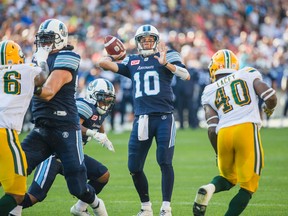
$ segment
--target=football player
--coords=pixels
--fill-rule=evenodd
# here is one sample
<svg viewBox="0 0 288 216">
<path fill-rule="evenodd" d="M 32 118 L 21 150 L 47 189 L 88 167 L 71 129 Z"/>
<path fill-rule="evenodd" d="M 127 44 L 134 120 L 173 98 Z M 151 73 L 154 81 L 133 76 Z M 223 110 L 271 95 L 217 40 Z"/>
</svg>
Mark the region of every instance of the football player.
<svg viewBox="0 0 288 216">
<path fill-rule="evenodd" d="M 48 69 L 46 61 L 46 58 L 48 54 L 44 49 L 39 49 L 35 56 L 39 59 L 40 56 L 45 57 L 37 64 L 42 66 L 40 67 L 34 64 L 24 64 L 24 55 L 20 46 L 12 40 L 5 40 L 0 43 L 0 102 L 1 100 L 0 110 L 0 184 L 3 188 L 5 193 L 0 200 L 0 215 L 6 215 L 18 204 L 22 202 L 26 191 L 27 171 L 26 172 L 27 166 L 26 158 L 19 141 L 18 133 L 21 133 L 24 116 L 29 106 L 34 90 L 34 86 L 42 86 L 48 75 Z"/>
<path fill-rule="evenodd" d="M 111 82 L 105 79 L 97 79 L 91 82 L 90 82 L 86 90 L 86 94 L 85 98 L 79 98 L 76 100 L 81 126 L 83 146 L 92 138 L 93 138 L 111 151 L 115 151 L 113 145 L 104 132 L 103 123 L 105 119 L 109 114 L 113 107 L 115 102 L 115 91 Z M 10 213 L 11 215 L 20 216 L 23 208 L 27 208 L 45 199 L 55 179 L 57 174 L 63 175 L 63 167 L 57 155 L 53 155 L 40 164 L 36 169 L 33 181 L 28 191 L 22 204 L 15 209 Z M 104 187 L 108 182 L 110 175 L 108 169 L 98 161 L 85 154 L 83 159 L 87 169 L 87 177 L 89 181 L 88 183 L 94 188 L 97 195 L 101 192 Z M 88 204 L 79 200 L 70 210 L 71 214 L 77 216 L 86 216 L 90 215 L 87 210 Z"/>
<path fill-rule="evenodd" d="M 219 176 L 216 176 L 209 184 L 201 186 L 197 192 L 193 208 L 193 212 L 195 216 L 200 216 L 204 215 L 209 201 L 214 193 L 229 190 L 238 183 L 240 184 L 240 190 L 229 203 L 229 206 L 225 216 L 232 216 L 240 215 L 242 211 L 246 208 L 253 194 L 257 190 L 261 172 L 264 165 L 264 156 L 260 136 L 260 132 L 261 120 L 258 107 L 258 99 L 262 98 L 266 105 L 264 112 L 269 116 L 272 114 L 277 103 L 277 98 L 274 89 L 269 87 L 266 83 L 262 81 L 262 77 L 259 71 L 251 67 L 245 67 L 239 70 L 239 63 L 235 54 L 229 50 L 224 49 L 218 51 L 213 55 L 209 66 L 210 76 L 212 83 L 205 87 L 202 96 L 202 104 L 205 111 L 205 115 L 208 126 L 208 136 L 218 158 L 218 162 Z"/>
<path fill-rule="evenodd" d="M 49 76 L 43 86 L 36 89 L 35 93 L 37 96 L 33 97 L 33 104 L 32 108 L 33 120 L 35 124 L 34 128 L 23 141 L 21 145 L 26 155 L 28 167 L 27 170 L 30 175 L 34 168 L 53 154 L 57 154 L 63 166 L 65 179 L 70 193 L 79 199 L 90 204 L 95 215 L 107 215 L 104 203 L 97 197 L 94 189 L 91 185 L 87 184 L 87 173 L 84 159 L 81 130 L 75 96 L 78 77 L 78 71 L 80 60 L 80 56 L 73 51 L 73 46 L 68 45 L 68 31 L 66 25 L 58 19 L 46 19 L 40 26 L 36 35 L 35 45 L 37 49 L 44 47 L 49 47 L 49 53 L 47 63 L 50 71 Z"/>
<path fill-rule="evenodd" d="M 173 113 L 173 95 L 171 83 L 174 74 L 184 80 L 189 80 L 190 76 L 178 52 L 174 50 L 167 50 L 165 43 L 159 43 L 159 32 L 153 25 L 143 25 L 138 28 L 135 35 L 135 41 L 139 54 L 126 57 L 121 63 L 114 62 L 120 59 L 126 54 L 123 52 L 118 55 L 109 56 L 102 58 L 99 62 L 99 66 L 106 70 L 109 70 L 127 77 L 131 79 L 133 83 L 132 93 L 134 102 L 134 112 L 135 116 L 132 131 L 130 137 L 128 149 L 128 167 L 141 202 L 141 209 L 137 216 L 153 216 L 152 205 L 150 201 L 148 187 L 148 181 L 143 170 L 147 154 L 151 146 L 153 140 L 155 137 L 157 148 L 156 153 L 157 157 L 157 161 L 161 169 L 162 175 L 162 205 L 160 211 L 160 215 L 165 216 L 172 216 L 170 205 L 174 181 L 174 173 L 172 163 L 174 148 L 176 131 Z"/>
</svg>

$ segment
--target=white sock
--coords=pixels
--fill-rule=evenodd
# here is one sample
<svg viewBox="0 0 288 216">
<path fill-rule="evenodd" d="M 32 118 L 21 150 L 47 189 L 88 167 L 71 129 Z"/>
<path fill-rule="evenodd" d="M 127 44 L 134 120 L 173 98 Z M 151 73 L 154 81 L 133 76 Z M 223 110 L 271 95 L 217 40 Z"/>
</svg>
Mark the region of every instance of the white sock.
<svg viewBox="0 0 288 216">
<path fill-rule="evenodd" d="M 142 202 L 141 205 L 142 209 L 144 207 L 145 208 L 149 207 L 152 208 L 152 204 L 149 200 L 148 202 Z"/>
<path fill-rule="evenodd" d="M 75 208 L 81 211 L 85 211 L 87 209 L 88 205 L 88 204 L 80 200 L 79 199 L 75 205 L 77 207 Z"/>
<path fill-rule="evenodd" d="M 98 208 L 99 203 L 99 200 L 97 196 L 95 194 L 95 198 L 93 202 L 93 203 L 90 204 L 91 207 L 95 209 L 97 206 Z"/>
<path fill-rule="evenodd" d="M 152 204 L 149 200 L 148 202 L 142 202 L 141 205 L 144 206 L 152 206 Z"/>
<path fill-rule="evenodd" d="M 168 201 L 163 201 L 162 204 L 161 209 L 166 209 L 170 208 L 170 202 Z"/>
<path fill-rule="evenodd" d="M 23 207 L 19 205 L 17 205 L 11 212 L 10 210 L 10 214 L 12 214 L 16 216 L 21 216 L 22 212 L 22 209 Z"/>
</svg>

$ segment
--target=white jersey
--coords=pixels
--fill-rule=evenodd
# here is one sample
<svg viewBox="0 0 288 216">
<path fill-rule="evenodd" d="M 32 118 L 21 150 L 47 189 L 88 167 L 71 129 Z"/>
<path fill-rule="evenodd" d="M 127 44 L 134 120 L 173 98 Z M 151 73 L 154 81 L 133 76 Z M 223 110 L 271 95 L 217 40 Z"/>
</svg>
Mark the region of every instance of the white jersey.
<svg viewBox="0 0 288 216">
<path fill-rule="evenodd" d="M 33 64 L 19 64 L 17 65 L 4 65 L 0 66 L 0 128 L 4 128 L 13 129 L 19 132 L 21 132 L 24 117 L 30 103 L 34 90 L 34 78 L 41 72 L 41 68 Z"/>
<path fill-rule="evenodd" d="M 258 97 L 254 89 L 253 84 L 254 80 L 258 78 L 258 79 L 263 80 L 260 72 L 253 68 L 249 67 L 244 68 L 224 77 L 205 87 L 202 96 L 202 105 L 208 104 L 218 113 L 219 121 L 216 130 L 217 133 L 221 127 L 222 128 L 247 122 L 252 122 L 257 124 L 261 127 L 261 120 L 259 112 L 258 103 Z"/>
</svg>

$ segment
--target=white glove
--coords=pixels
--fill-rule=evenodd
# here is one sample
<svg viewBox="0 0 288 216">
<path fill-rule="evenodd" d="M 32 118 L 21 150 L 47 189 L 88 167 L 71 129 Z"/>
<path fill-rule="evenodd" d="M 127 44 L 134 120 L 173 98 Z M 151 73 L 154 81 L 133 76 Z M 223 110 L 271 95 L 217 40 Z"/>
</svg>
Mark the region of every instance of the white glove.
<svg viewBox="0 0 288 216">
<path fill-rule="evenodd" d="M 110 141 L 105 133 L 100 133 L 95 130 L 88 129 L 86 132 L 86 135 L 93 138 L 100 144 L 104 147 L 104 146 L 109 150 L 115 152 L 112 142 Z"/>
<path fill-rule="evenodd" d="M 39 47 L 38 46 L 36 53 L 35 51 L 34 56 L 36 60 L 38 65 L 40 65 L 41 62 L 46 62 L 47 59 L 49 54 L 52 50 L 52 44 L 51 46 Z"/>
</svg>

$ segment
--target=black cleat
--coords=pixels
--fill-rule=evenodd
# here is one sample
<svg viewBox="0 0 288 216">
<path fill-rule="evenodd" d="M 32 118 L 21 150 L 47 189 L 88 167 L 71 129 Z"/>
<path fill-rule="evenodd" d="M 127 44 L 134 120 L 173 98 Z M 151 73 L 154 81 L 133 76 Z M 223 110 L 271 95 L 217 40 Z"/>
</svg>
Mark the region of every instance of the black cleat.
<svg viewBox="0 0 288 216">
<path fill-rule="evenodd" d="M 199 204 L 195 202 L 194 201 L 193 210 L 193 215 L 196 216 L 204 216 L 206 211 L 206 208 L 207 206 Z"/>
</svg>

